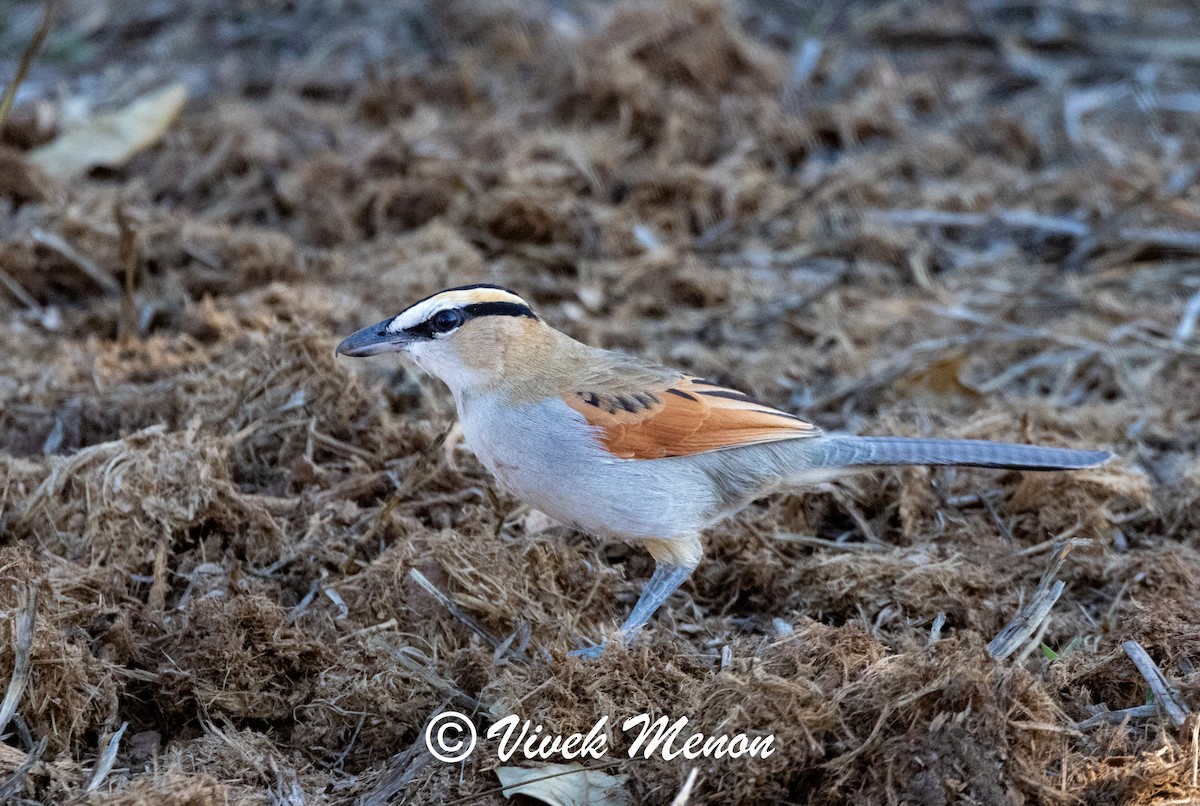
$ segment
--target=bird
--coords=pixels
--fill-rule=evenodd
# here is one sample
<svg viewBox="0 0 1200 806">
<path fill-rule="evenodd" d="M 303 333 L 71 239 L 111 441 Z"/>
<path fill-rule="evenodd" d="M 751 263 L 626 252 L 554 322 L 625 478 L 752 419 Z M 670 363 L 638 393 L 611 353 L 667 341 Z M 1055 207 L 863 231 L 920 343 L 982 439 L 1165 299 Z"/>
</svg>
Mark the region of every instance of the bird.
<svg viewBox="0 0 1200 806">
<path fill-rule="evenodd" d="M 1111 459 L 1111 453 L 974 440 L 833 434 L 737 390 L 627 354 L 589 346 L 553 328 L 517 293 L 496 284 L 475 284 L 446 289 L 413 303 L 397 315 L 351 334 L 336 347 L 335 355 L 362 357 L 398 352 L 450 388 L 466 443 L 502 488 L 558 521 L 591 535 L 641 543 L 656 562 L 652 575 L 614 638 L 628 644 L 670 596 L 689 578 L 702 559 L 701 533 L 749 504 L 774 492 L 821 484 L 853 472 L 900 465 L 946 465 L 1038 471 L 1074 470 L 1098 466 Z M 610 642 L 602 639 L 569 654 L 597 658 Z"/>
</svg>

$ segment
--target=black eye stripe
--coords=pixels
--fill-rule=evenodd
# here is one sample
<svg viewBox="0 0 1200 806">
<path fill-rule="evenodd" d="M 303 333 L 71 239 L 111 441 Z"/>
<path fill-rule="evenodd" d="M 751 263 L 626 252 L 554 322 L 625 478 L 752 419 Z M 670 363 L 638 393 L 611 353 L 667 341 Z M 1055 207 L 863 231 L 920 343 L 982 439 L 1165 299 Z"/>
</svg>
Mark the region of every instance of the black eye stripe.
<svg viewBox="0 0 1200 806">
<path fill-rule="evenodd" d="M 469 318 L 475 318 L 483 316 L 513 316 L 533 318 L 537 318 L 533 311 L 526 305 L 518 303 L 506 302 L 485 302 L 481 303 L 475 303 L 465 306 L 464 310 Z"/>
<path fill-rule="evenodd" d="M 487 316 L 516 316 L 536 319 L 537 317 L 529 307 L 523 304 L 506 302 L 484 302 L 467 305 L 461 308 L 448 308 L 436 312 L 423 322 L 405 329 L 405 333 L 412 337 L 422 339 L 432 339 L 439 335 L 455 329 L 471 319 Z M 452 311 L 462 314 L 462 319 L 451 327 L 444 329 L 438 327 L 434 322 L 438 317 Z"/>
</svg>

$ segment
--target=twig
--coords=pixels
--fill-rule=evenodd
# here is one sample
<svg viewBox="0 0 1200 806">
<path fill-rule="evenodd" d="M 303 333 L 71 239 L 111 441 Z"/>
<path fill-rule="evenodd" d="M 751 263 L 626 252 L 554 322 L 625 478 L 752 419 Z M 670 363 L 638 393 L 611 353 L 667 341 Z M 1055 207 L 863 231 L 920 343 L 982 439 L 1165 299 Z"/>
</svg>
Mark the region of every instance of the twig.
<svg viewBox="0 0 1200 806">
<path fill-rule="evenodd" d="M 341 770 L 344 764 L 346 759 L 357 741 L 368 717 L 368 714 L 364 712 L 361 715 L 358 723 L 349 741 L 330 769 Z"/>
<path fill-rule="evenodd" d="M 974 384 L 975 388 L 983 395 L 988 395 L 998 390 L 1022 377 L 1032 370 L 1045 367 L 1059 367 L 1064 363 L 1071 360 L 1086 359 L 1095 353 L 1089 349 L 1065 349 L 1061 351 L 1039 353 L 1026 360 L 1011 365 L 998 375 L 987 381 Z"/>
<path fill-rule="evenodd" d="M 1065 583 L 1057 581 L 1048 590 L 1039 590 L 1014 618 L 988 645 L 988 652 L 998 660 L 1006 658 L 1033 635 L 1041 623 L 1045 619 L 1065 588 Z"/>
<path fill-rule="evenodd" d="M 73 247 L 57 234 L 38 228 L 32 228 L 29 232 L 29 237 L 36 244 L 55 252 L 74 265 L 84 274 L 108 293 L 117 294 L 121 293 L 121 287 L 114 278 L 103 271 L 91 260 Z"/>
<path fill-rule="evenodd" d="M 320 443 L 329 449 L 360 458 L 368 462 L 375 462 L 379 460 L 375 453 L 362 449 L 331 436 L 318 431 L 310 425 L 309 431 L 315 441 Z"/>
<path fill-rule="evenodd" d="M 393 629 L 398 625 L 397 619 L 391 618 L 384 622 L 364 627 L 349 633 L 344 634 L 338 637 L 337 642 L 340 644 L 356 638 L 360 638 L 377 632 L 381 632 Z"/>
<path fill-rule="evenodd" d="M 1121 230 L 1117 233 L 1119 240 L 1176 250 L 1192 252 L 1200 252 L 1200 232 L 1175 230 L 1156 229 L 1126 228 Z"/>
<path fill-rule="evenodd" d="M 1155 698 L 1155 702 L 1166 714 L 1177 728 L 1182 728 L 1191 712 L 1154 661 L 1137 641 L 1125 641 L 1122 647 L 1146 682 Z"/>
<path fill-rule="evenodd" d="M 380 775 L 373 788 L 357 801 L 358 806 L 383 806 L 393 802 L 396 795 L 402 791 L 433 758 L 426 745 L 424 737 L 430 722 L 445 709 L 439 708 L 433 713 L 422 727 L 415 742 L 405 750 L 391 757 L 387 763 L 385 771 Z"/>
<path fill-rule="evenodd" d="M 789 84 L 792 88 L 808 83 L 816 71 L 823 51 L 822 40 L 812 37 L 804 39 L 793 58 Z"/>
<path fill-rule="evenodd" d="M 670 806 L 687 806 L 690 800 L 691 795 L 699 774 L 699 769 L 696 767 L 692 767 L 685 782 L 680 790 L 671 802 Z"/>
<path fill-rule="evenodd" d="M 114 214 L 119 234 L 119 251 L 124 273 L 124 285 L 122 291 L 120 330 L 119 337 L 123 343 L 138 334 L 138 327 L 134 296 L 138 263 L 136 235 L 130 223 L 123 204 L 117 203 Z"/>
<path fill-rule="evenodd" d="M 462 710 L 480 714 L 486 718 L 491 718 L 482 702 L 462 691 L 448 680 L 440 676 L 430 668 L 432 661 L 417 650 L 411 647 L 397 647 L 387 640 L 379 639 L 376 644 L 386 649 L 397 663 L 418 678 L 447 697 Z M 418 657 L 422 658 L 424 663 L 418 661 Z"/>
<path fill-rule="evenodd" d="M 938 612 L 931 626 L 929 643 L 931 644 L 941 640 L 941 632 L 946 622 L 947 618 L 945 612 Z"/>
<path fill-rule="evenodd" d="M 988 645 L 988 652 L 995 658 L 999 660 L 1009 656 L 1031 638 L 1046 618 L 1065 588 L 1065 583 L 1055 579 L 1072 547 L 1071 543 L 1063 543 L 1056 551 L 1033 596 L 1016 614 L 1013 619 Z"/>
<path fill-rule="evenodd" d="M 872 210 L 867 212 L 867 217 L 876 217 L 888 223 L 903 226 L 951 226 L 976 227 L 998 224 L 1015 229 L 1033 229 L 1056 235 L 1065 235 L 1083 239 L 1092 232 L 1088 225 L 1073 218 L 1045 215 L 1029 210 L 998 210 L 987 213 L 963 213 L 926 209 L 895 210 Z"/>
<path fill-rule="evenodd" d="M 0 803 L 7 803 L 11 800 L 18 790 L 23 779 L 34 766 L 38 763 L 48 744 L 48 737 L 43 737 L 29 753 L 26 758 L 0 786 Z"/>
<path fill-rule="evenodd" d="M 847 399 L 860 397 L 870 392 L 887 387 L 910 372 L 915 364 L 924 359 L 931 363 L 957 349 L 976 344 L 980 341 L 979 335 L 965 335 L 928 340 L 913 345 L 893 355 L 882 367 L 869 371 L 865 376 L 842 384 L 839 388 L 808 404 L 805 408 L 812 411 L 819 411 L 838 404 Z"/>
<path fill-rule="evenodd" d="M 1091 729 L 1103 725 L 1118 725 L 1128 720 L 1143 719 L 1154 716 L 1157 712 L 1156 706 L 1151 704 L 1113 711 L 1103 711 L 1075 724 L 1074 729 L 1080 731 Z"/>
<path fill-rule="evenodd" d="M 31 751 L 35 744 L 30 731 L 24 720 L 19 713 L 14 715 L 13 720 L 13 724 L 16 729 L 22 745 L 27 751 Z"/>
<path fill-rule="evenodd" d="M 1093 112 L 1119 100 L 1125 99 L 1131 90 L 1127 87 L 1120 85 L 1108 85 L 1065 93 L 1063 104 L 1063 128 L 1069 140 L 1077 145 L 1083 142 L 1083 130 L 1084 118 Z"/>
<path fill-rule="evenodd" d="M 1193 721 L 1191 738 L 1192 748 L 1192 788 L 1200 787 L 1200 719 Z"/>
<path fill-rule="evenodd" d="M 0 266 L 0 282 L 15 298 L 29 309 L 37 311 L 40 307 L 35 299 L 10 275 Z"/>
<path fill-rule="evenodd" d="M 110 738 L 104 750 L 98 759 L 86 786 L 84 790 L 85 794 L 91 793 L 99 787 L 114 765 L 120 742 L 128 726 L 129 722 L 123 722 L 120 727 Z"/>
<path fill-rule="evenodd" d="M 6 694 L 0 708 L 0 735 L 4 731 L 15 712 L 28 681 L 38 597 L 38 589 L 35 584 L 31 583 L 18 591 L 18 615 L 14 622 L 14 668 Z"/>
<path fill-rule="evenodd" d="M 1041 645 L 1045 634 L 1051 621 L 1047 618 L 1041 621 L 1031 639 L 1024 646 L 1016 656 L 1015 661 L 1016 665 L 1023 665 L 1036 648 Z M 1060 581 L 1055 584 L 1060 587 L 1055 598 L 1056 600 L 1061 593 L 1062 588 L 1066 584 Z"/>
<path fill-rule="evenodd" d="M 147 598 L 147 606 L 151 611 L 160 613 L 164 610 L 167 591 L 167 543 L 166 539 L 160 539 L 156 548 L 151 585 Z"/>
<path fill-rule="evenodd" d="M 41 23 L 23 52 L 15 72 L 0 101 L 0 125 L 4 122 L 14 102 L 19 87 L 24 80 L 38 52 L 41 48 L 51 29 L 54 18 L 57 13 L 58 0 L 47 0 L 44 7 Z"/>
<path fill-rule="evenodd" d="M 323 592 L 327 598 L 331 601 L 338 610 L 338 614 L 335 618 L 342 619 L 348 618 L 349 613 L 349 608 L 346 604 L 343 598 L 333 586 L 323 587 Z"/>
<path fill-rule="evenodd" d="M 293 624 L 305 613 L 320 591 L 320 579 L 313 579 L 305 596 L 301 599 L 299 603 L 290 610 L 287 617 L 287 623 Z"/>
<path fill-rule="evenodd" d="M 857 506 L 849 494 L 841 487 L 829 484 L 820 486 L 832 495 L 842 509 L 847 512 L 863 534 L 868 543 L 884 546 L 883 541 L 877 537 L 869 522 Z"/>
<path fill-rule="evenodd" d="M 1200 113 L 1200 93 L 1165 93 L 1158 95 L 1155 99 L 1155 107 L 1160 110 L 1188 113 Z"/>
<path fill-rule="evenodd" d="M 885 545 L 854 542 L 843 542 L 795 533 L 774 533 L 772 537 L 783 542 L 787 542 L 812 547 L 840 551 L 862 553 L 878 553 L 886 550 Z"/>
<path fill-rule="evenodd" d="M 1003 335 L 1015 343 L 1030 340 L 1043 340 L 1062 345 L 1100 353 L 1111 350 L 1111 345 L 1066 334 L 1056 330 L 1016 325 L 997 320 L 993 317 L 970 309 L 964 306 L 948 306 L 929 304 L 926 306 L 931 313 L 959 321 L 967 322 L 988 328 L 999 328 Z"/>
<path fill-rule="evenodd" d="M 867 216 L 877 218 L 887 223 L 900 226 L 969 227 L 999 225 L 1014 229 L 1034 230 L 1054 235 L 1071 237 L 1081 240 L 1091 236 L 1094 230 L 1086 224 L 1071 217 L 1045 215 L 1027 210 L 998 210 L 987 213 L 965 213 L 925 209 L 869 210 Z M 1193 252 L 1200 251 L 1200 232 L 1168 229 L 1127 227 L 1118 230 L 1115 234 L 1117 242 L 1135 243 Z"/>
<path fill-rule="evenodd" d="M 1008 525 L 1001 518 L 995 506 L 989 496 L 982 496 L 981 500 L 993 521 L 1002 534 L 1005 539 L 1010 543 L 1015 541 L 1014 535 Z"/>
<path fill-rule="evenodd" d="M 1016 556 L 1031 556 L 1042 553 L 1048 549 L 1057 548 L 1060 543 L 1068 542 L 1072 545 L 1090 546 L 1092 542 L 1090 538 L 1075 538 L 1076 534 L 1083 530 L 1084 525 L 1081 521 L 1077 523 L 1050 539 L 1018 551 Z"/>
<path fill-rule="evenodd" d="M 346 556 L 339 569 L 343 575 L 347 574 L 351 568 L 357 561 L 357 557 L 362 548 L 378 534 L 391 513 L 399 504 L 401 500 L 400 492 L 391 496 L 363 534 L 355 540 L 347 549 Z"/>
<path fill-rule="evenodd" d="M 1173 343 L 1178 348 L 1182 348 L 1186 342 L 1190 340 L 1196 330 L 1197 322 L 1200 318 L 1200 292 L 1196 292 L 1189 300 L 1173 336 Z"/>
<path fill-rule="evenodd" d="M 456 603 L 447 595 L 441 591 L 417 569 L 413 568 L 408 571 L 408 577 L 415 582 L 438 601 L 456 618 L 482 639 L 491 645 L 494 650 L 500 647 L 501 641 L 486 630 L 472 618 L 460 609 Z"/>
</svg>

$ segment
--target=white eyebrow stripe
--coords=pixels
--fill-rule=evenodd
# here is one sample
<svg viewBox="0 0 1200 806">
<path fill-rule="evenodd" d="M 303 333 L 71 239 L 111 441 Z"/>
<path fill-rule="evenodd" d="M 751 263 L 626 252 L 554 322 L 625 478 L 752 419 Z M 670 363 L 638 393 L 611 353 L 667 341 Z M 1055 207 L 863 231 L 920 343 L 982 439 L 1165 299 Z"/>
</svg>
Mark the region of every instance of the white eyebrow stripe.
<svg viewBox="0 0 1200 806">
<path fill-rule="evenodd" d="M 488 302 L 506 302 L 527 306 L 525 300 L 515 294 L 500 289 L 488 288 L 477 288 L 446 291 L 435 295 L 410 307 L 391 320 L 385 328 L 387 332 L 394 334 L 423 323 L 440 310 L 465 307 L 472 304 Z"/>
<path fill-rule="evenodd" d="M 423 323 L 434 313 L 448 306 L 442 301 L 434 297 L 407 309 L 391 320 L 385 329 L 390 333 L 394 334 Z"/>
</svg>

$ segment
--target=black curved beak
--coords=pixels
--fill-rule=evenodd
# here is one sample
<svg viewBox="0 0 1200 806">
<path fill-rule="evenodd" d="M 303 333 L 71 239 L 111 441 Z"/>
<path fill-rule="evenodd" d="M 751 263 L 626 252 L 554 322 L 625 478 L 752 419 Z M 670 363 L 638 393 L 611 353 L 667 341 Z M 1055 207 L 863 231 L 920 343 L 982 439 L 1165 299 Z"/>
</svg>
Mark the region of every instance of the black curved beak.
<svg viewBox="0 0 1200 806">
<path fill-rule="evenodd" d="M 390 319 L 362 329 L 345 338 L 335 350 L 335 355 L 343 355 L 351 357 L 365 357 L 390 352 L 402 352 L 411 340 L 406 333 L 390 333 L 386 329 Z"/>
</svg>

